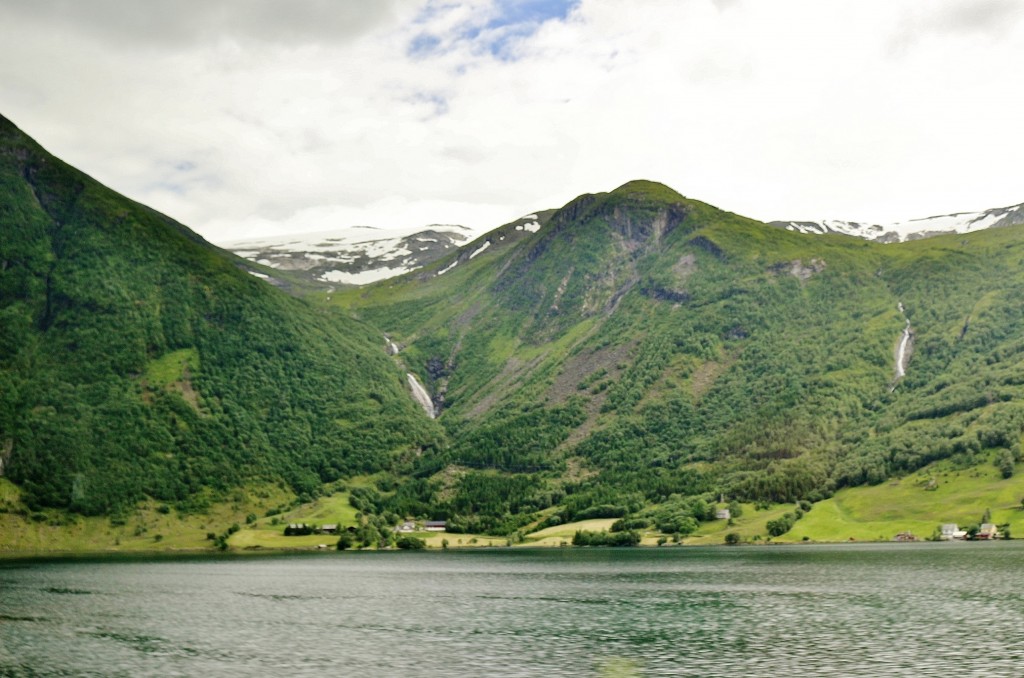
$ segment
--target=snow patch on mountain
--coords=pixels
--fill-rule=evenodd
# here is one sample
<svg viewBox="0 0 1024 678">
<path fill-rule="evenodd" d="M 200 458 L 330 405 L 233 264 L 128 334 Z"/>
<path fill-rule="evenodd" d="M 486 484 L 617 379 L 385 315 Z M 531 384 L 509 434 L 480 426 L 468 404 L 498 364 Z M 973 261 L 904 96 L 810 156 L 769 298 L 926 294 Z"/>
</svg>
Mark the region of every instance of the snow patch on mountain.
<svg viewBox="0 0 1024 678">
<path fill-rule="evenodd" d="M 475 233 L 471 228 L 455 225 L 432 225 L 427 227 L 386 229 L 364 226 L 359 226 L 341 230 L 289 235 L 224 243 L 223 247 L 242 257 L 277 270 L 293 272 L 311 283 L 321 285 L 332 283 L 362 285 L 403 274 L 435 261 L 454 249 L 471 240 Z"/>
<path fill-rule="evenodd" d="M 901 242 L 948 233 L 968 233 L 986 229 L 1009 226 L 1024 223 L 1024 203 L 1012 206 L 992 209 L 979 212 L 963 212 L 882 224 L 827 219 L 819 221 L 773 221 L 770 225 L 801 233 L 817 234 L 836 233 L 854 236 L 885 243 Z"/>
<path fill-rule="evenodd" d="M 442 269 L 438 271 L 436 275 L 440 276 L 447 272 L 451 270 L 459 263 L 457 259 L 449 265 Z"/>
<path fill-rule="evenodd" d="M 492 244 L 488 239 L 477 249 L 470 254 L 468 258 L 472 259 L 486 250 Z"/>
<path fill-rule="evenodd" d="M 353 273 L 337 270 L 327 271 L 319 276 L 318 280 L 326 282 L 338 283 L 352 285 L 362 285 L 388 278 L 398 276 L 413 270 L 410 268 L 396 268 L 382 267 L 380 268 Z"/>
</svg>

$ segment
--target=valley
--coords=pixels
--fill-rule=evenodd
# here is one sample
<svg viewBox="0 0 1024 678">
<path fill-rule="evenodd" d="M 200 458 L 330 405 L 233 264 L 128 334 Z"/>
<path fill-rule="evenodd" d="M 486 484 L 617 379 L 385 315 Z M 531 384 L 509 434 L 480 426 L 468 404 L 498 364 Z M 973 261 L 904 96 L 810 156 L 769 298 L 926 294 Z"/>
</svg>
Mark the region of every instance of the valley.
<svg viewBox="0 0 1024 678">
<path fill-rule="evenodd" d="M 401 521 L 446 520 L 449 533 L 424 535 L 429 546 L 560 545 L 582 528 L 634 533 L 642 544 L 753 542 L 887 540 L 905 530 L 926 539 L 940 523 L 978 524 L 986 511 L 1013 536 L 1023 534 L 1020 471 L 1024 430 L 1024 312 L 1016 301 L 1024 291 L 1024 233 L 1020 224 L 885 244 L 839 234 L 809 235 L 771 226 L 718 209 L 652 181 L 632 181 L 610 192 L 582 195 L 557 210 L 542 210 L 474 238 L 398 275 L 366 285 L 329 288 L 214 247 L 177 222 L 121 197 L 53 157 L 4 119 L 0 125 L 0 225 L 5 235 L 0 256 L 0 454 L 3 485 L 0 548 L 6 552 L 40 551 L 313 548 L 338 538 L 283 536 L 287 523 L 337 523 L 359 532 L 359 547 L 390 547 Z M 732 506 L 732 525 L 715 514 Z"/>
</svg>

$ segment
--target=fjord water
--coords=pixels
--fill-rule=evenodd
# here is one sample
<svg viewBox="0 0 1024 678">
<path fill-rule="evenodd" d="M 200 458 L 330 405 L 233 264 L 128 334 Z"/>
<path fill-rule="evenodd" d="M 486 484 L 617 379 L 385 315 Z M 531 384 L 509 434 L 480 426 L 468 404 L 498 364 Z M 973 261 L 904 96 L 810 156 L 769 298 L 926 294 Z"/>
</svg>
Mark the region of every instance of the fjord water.
<svg viewBox="0 0 1024 678">
<path fill-rule="evenodd" d="M 982 543 L 711 548 L 496 550 L 419 553 L 335 553 L 286 556 L 25 561 L 0 562 L 0 676 L 450 676 L 1020 676 L 1024 670 L 1024 543 Z"/>
</svg>

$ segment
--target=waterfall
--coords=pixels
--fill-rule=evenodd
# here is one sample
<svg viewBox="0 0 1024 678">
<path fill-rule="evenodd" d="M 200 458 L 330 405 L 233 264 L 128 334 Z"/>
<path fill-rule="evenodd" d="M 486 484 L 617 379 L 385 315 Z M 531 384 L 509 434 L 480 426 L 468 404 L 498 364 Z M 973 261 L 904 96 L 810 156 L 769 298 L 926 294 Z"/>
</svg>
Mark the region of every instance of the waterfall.
<svg viewBox="0 0 1024 678">
<path fill-rule="evenodd" d="M 903 378 L 906 373 L 906 368 L 909 361 L 909 350 L 911 346 L 913 338 L 913 334 L 910 321 L 906 316 L 905 310 L 903 304 L 899 301 L 898 309 L 905 319 L 905 327 L 902 334 L 895 353 L 895 377 L 894 381 Z M 890 389 L 890 392 L 895 389 L 895 383 Z"/>
<path fill-rule="evenodd" d="M 393 356 L 399 354 L 399 349 L 397 345 L 386 335 L 384 335 L 387 347 L 388 354 Z"/>
<path fill-rule="evenodd" d="M 424 410 L 431 419 L 435 418 L 437 415 L 434 405 L 430 396 L 426 389 L 421 385 L 413 373 L 407 373 L 408 382 L 414 399 L 422 406 Z"/>
<path fill-rule="evenodd" d="M 909 320 L 908 320 L 897 348 L 895 369 L 897 378 L 902 378 L 905 374 L 907 359 L 906 350 L 911 340 L 911 332 Z"/>
</svg>

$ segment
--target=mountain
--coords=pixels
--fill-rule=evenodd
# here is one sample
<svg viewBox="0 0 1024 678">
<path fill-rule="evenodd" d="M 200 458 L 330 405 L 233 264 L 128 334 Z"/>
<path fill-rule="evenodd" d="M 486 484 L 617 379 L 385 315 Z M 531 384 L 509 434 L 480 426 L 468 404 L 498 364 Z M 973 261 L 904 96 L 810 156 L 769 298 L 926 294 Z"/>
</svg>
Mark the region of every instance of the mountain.
<svg viewBox="0 0 1024 678">
<path fill-rule="evenodd" d="M 20 487 L 28 508 L 56 507 L 86 514 L 118 513 L 147 497 L 189 509 L 220 497 L 231 488 L 254 479 L 285 484 L 297 495 L 314 496 L 325 481 L 391 467 L 395 459 L 438 443 L 441 433 L 408 395 L 404 375 L 387 355 L 383 338 L 375 328 L 295 299 L 245 272 L 246 262 L 209 244 L 182 224 L 113 192 L 49 154 L 7 120 L 0 117 L 0 400 L 0 473 Z"/>
<path fill-rule="evenodd" d="M 9 122 L 0 118 L 0 493 L 4 526 L 16 511 L 47 522 L 89 513 L 119 519 L 143 503 L 195 516 L 213 504 L 243 507 L 239 488 L 278 485 L 276 506 L 334 491 L 331 503 L 350 502 L 361 544 L 390 544 L 392 526 L 404 516 L 448 521 L 449 530 L 518 538 L 537 529 L 592 518 L 618 519 L 617 528 L 686 536 L 713 519 L 722 503 L 801 503 L 764 526 L 772 535 L 787 531 L 809 506 L 845 488 L 905 480 L 904 494 L 955 484 L 985 475 L 986 496 L 1019 497 L 1024 413 L 1024 227 L 1018 225 L 891 244 L 798 234 L 720 210 L 655 182 L 635 181 L 499 227 L 417 269 L 371 284 L 296 299 L 249 272 L 281 273 L 212 246 L 180 223 L 116 194 L 51 156 Z M 312 503 L 300 516 L 321 515 Z"/>
<path fill-rule="evenodd" d="M 465 529 L 502 534 L 582 518 L 621 516 L 641 525 L 675 525 L 681 531 L 693 529 L 720 495 L 751 501 L 820 500 L 842 487 L 883 481 L 945 459 L 961 469 L 994 462 L 1012 470 L 1020 460 L 1024 415 L 1024 310 L 1017 301 L 1024 292 L 1024 236 L 1018 226 L 888 245 L 849 239 L 823 239 L 786 231 L 716 209 L 653 182 L 636 181 L 609 192 L 581 196 L 556 212 L 538 233 L 524 234 L 502 227 L 415 273 L 334 295 L 331 301 L 387 333 L 405 364 L 430 393 L 450 442 L 445 449 L 416 459 L 412 480 L 380 505 L 397 513 L 443 515 Z"/>
<path fill-rule="evenodd" d="M 966 212 L 915 219 L 883 225 L 837 220 L 809 221 L 772 221 L 770 225 L 791 231 L 809 234 L 839 233 L 884 243 L 902 242 L 949 233 L 967 233 L 985 229 L 1024 224 L 1024 203 L 1015 206 L 991 209 L 981 212 Z"/>
<path fill-rule="evenodd" d="M 380 229 L 363 225 L 340 231 L 329 231 L 231 242 L 222 245 L 237 255 L 274 270 L 256 269 L 250 271 L 258 277 L 274 276 L 276 272 L 291 272 L 305 283 L 318 287 L 330 287 L 338 285 L 359 285 L 399 275 L 421 267 L 438 259 L 468 239 L 473 232 L 468 227 L 436 224 L 420 229 Z"/>
</svg>

